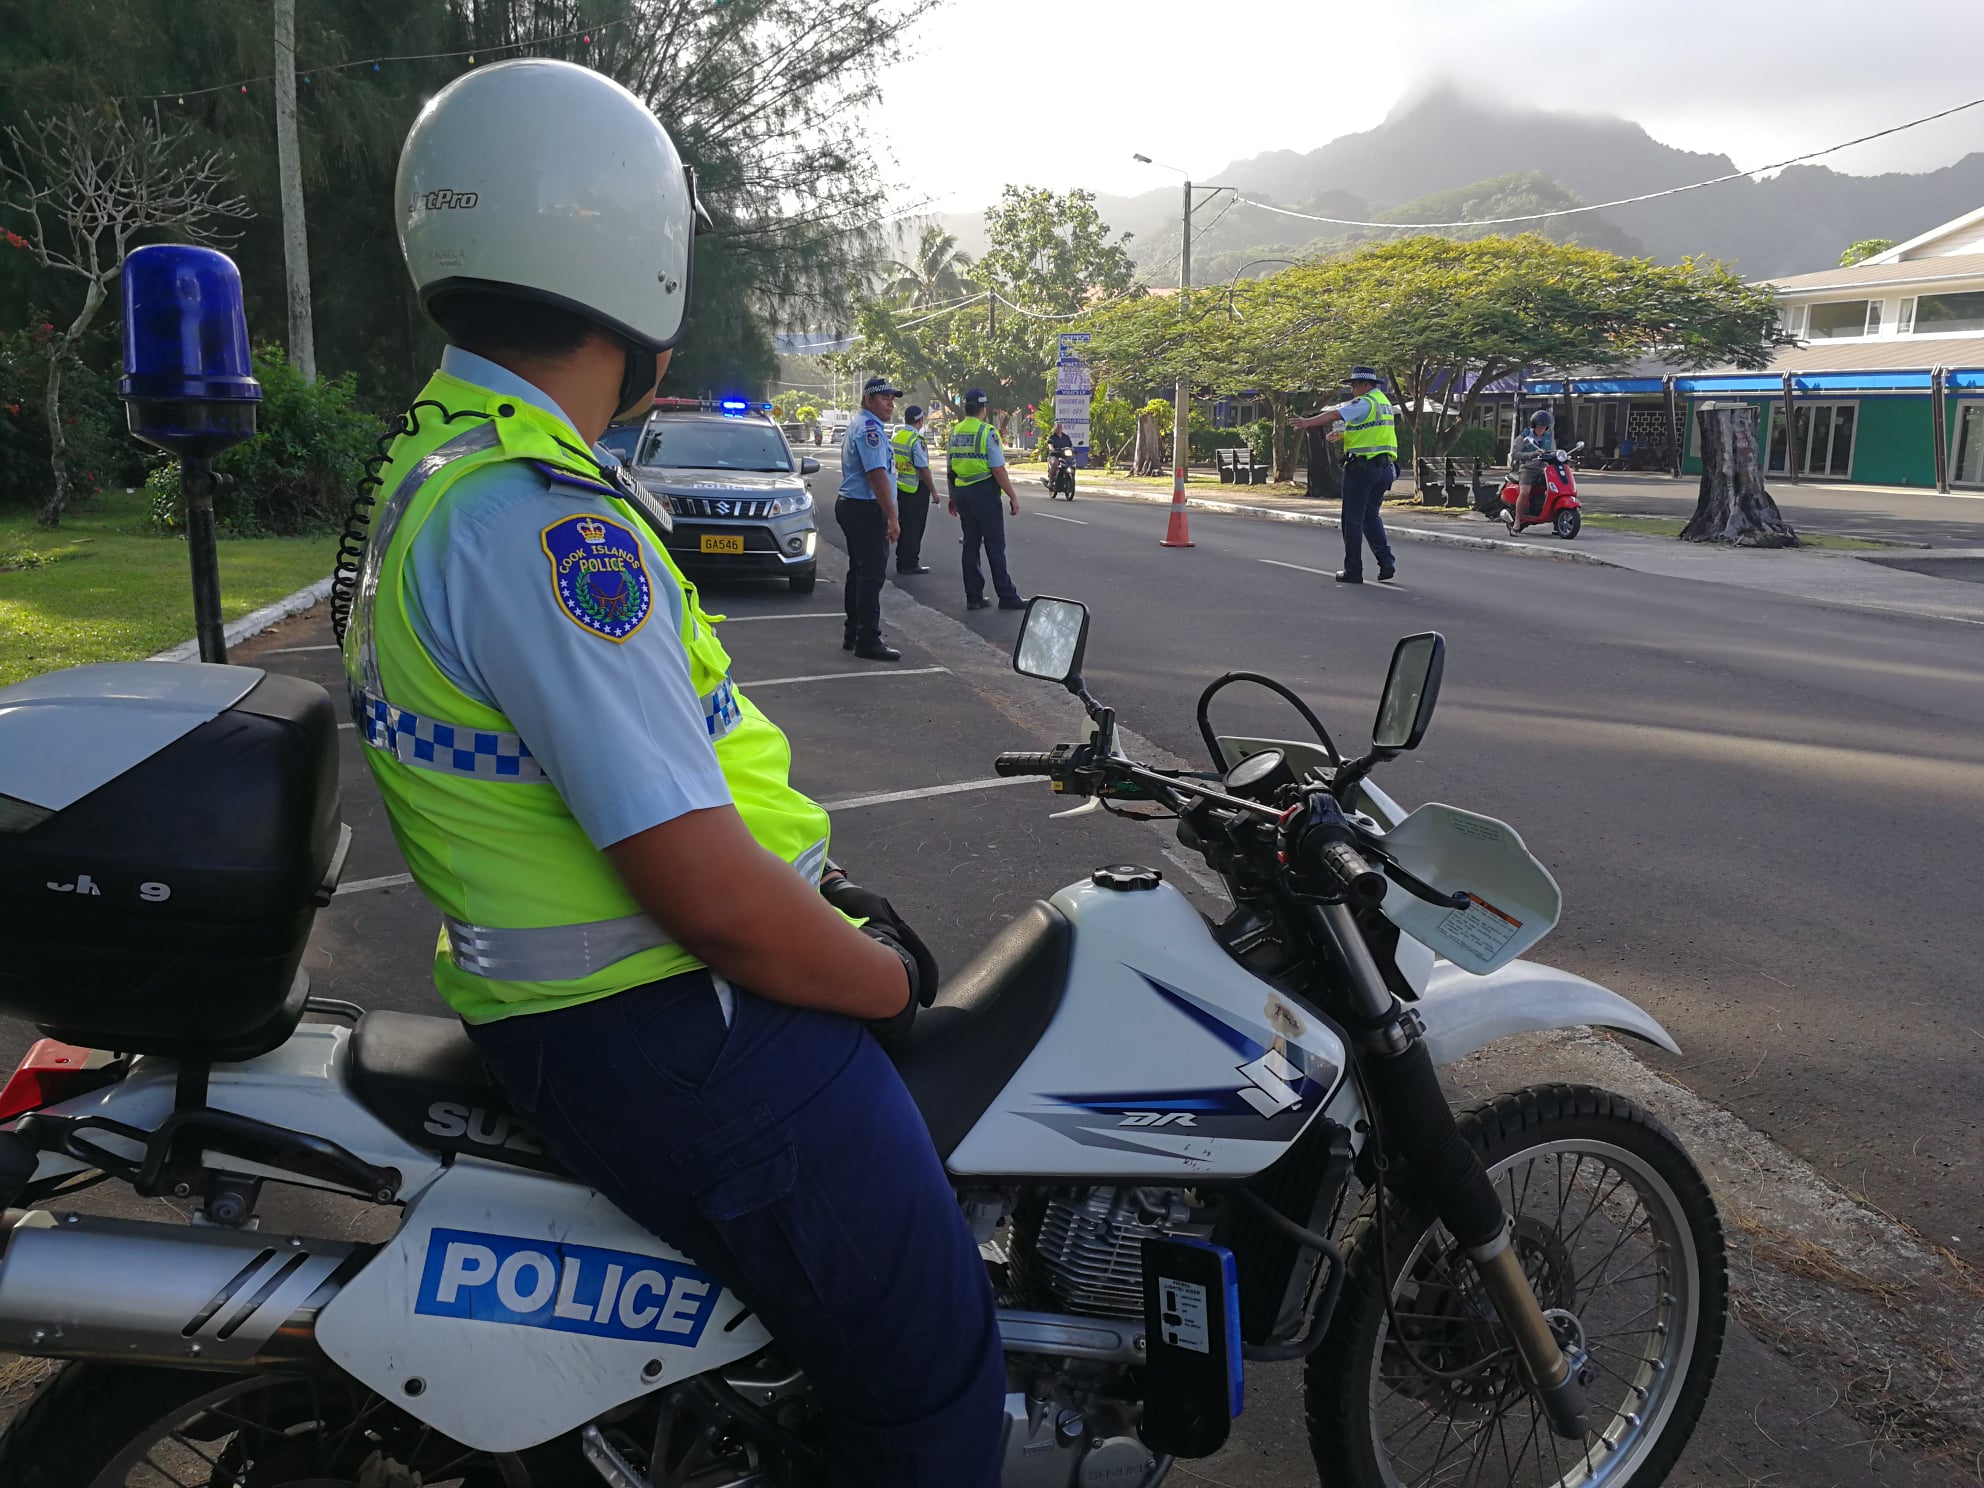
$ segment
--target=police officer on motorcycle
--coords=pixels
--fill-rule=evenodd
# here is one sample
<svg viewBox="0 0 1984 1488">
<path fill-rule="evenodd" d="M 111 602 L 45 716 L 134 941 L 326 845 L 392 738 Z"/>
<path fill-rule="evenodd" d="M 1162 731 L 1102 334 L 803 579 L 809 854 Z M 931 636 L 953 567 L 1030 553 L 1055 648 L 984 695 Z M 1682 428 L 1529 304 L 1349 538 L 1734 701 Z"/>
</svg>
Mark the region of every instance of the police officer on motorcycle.
<svg viewBox="0 0 1984 1488">
<path fill-rule="evenodd" d="M 935 964 L 884 899 L 827 870 L 828 815 L 790 784 L 788 740 L 737 687 L 711 621 L 647 521 L 652 502 L 596 443 L 612 419 L 645 410 L 683 330 L 694 234 L 706 216 L 669 134 L 639 99 L 597 71 L 534 58 L 481 67 L 450 83 L 418 115 L 402 151 L 396 189 L 400 241 L 422 305 L 450 343 L 393 445 L 343 655 L 365 752 L 414 880 L 444 916 L 433 976 L 507 1094 L 567 1170 L 736 1290 L 806 1372 L 823 1406 L 833 1484 L 994 1485 L 1006 1378 L 986 1271 L 923 1122 L 874 1031 L 896 1033 L 935 992 Z"/>
</svg>

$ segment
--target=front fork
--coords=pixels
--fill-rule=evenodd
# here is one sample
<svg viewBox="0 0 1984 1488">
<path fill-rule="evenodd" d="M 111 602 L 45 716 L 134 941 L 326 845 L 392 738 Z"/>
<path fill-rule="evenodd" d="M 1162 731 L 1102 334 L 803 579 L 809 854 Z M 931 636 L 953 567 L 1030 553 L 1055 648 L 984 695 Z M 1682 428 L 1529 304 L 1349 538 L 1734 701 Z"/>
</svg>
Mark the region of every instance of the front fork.
<svg viewBox="0 0 1984 1488">
<path fill-rule="evenodd" d="M 1476 1153 L 1459 1132 L 1417 1022 L 1387 986 L 1349 907 L 1329 904 L 1317 908 L 1345 962 L 1346 980 L 1363 1016 L 1356 1031 L 1365 1050 L 1364 1071 L 1385 1153 L 1406 1161 L 1415 1183 L 1469 1258 L 1510 1339 L 1553 1432 L 1571 1441 L 1587 1435 L 1587 1362 L 1578 1321 L 1568 1314 L 1545 1315 L 1511 1242 L 1511 1222 Z"/>
</svg>

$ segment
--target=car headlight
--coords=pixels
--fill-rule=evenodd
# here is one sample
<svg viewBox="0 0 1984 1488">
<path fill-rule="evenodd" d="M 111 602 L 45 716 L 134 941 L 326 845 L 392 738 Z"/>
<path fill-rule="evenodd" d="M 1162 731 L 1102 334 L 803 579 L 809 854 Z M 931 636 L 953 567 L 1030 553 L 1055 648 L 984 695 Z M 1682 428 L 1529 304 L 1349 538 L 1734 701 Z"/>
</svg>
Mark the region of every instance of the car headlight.
<svg viewBox="0 0 1984 1488">
<path fill-rule="evenodd" d="M 803 490 L 779 495 L 772 500 L 768 509 L 768 515 L 772 517 L 782 517 L 795 514 L 811 509 L 813 502 L 810 492 Z"/>
</svg>

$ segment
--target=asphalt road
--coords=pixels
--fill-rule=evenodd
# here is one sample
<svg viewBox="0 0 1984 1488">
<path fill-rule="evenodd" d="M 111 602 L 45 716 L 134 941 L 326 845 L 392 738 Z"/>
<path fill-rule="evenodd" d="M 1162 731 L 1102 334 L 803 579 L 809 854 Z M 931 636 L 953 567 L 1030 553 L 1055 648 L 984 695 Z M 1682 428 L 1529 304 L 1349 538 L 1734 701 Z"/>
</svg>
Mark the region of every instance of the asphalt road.
<svg viewBox="0 0 1984 1488">
<path fill-rule="evenodd" d="M 1788 1147 L 1834 1181 L 1975 1263 L 1984 1261 L 1984 982 L 1978 901 L 1984 896 L 1984 676 L 1975 626 L 1866 613 L 1724 586 L 1402 542 L 1398 584 L 1335 585 L 1342 550 L 1331 530 L 1193 513 L 1191 550 L 1162 549 L 1163 507 L 1091 495 L 1049 507 L 1035 476 L 1021 476 L 1023 515 L 1010 523 L 1013 573 L 1022 591 L 1079 597 L 1094 610 L 1086 681 L 1127 725 L 1182 756 L 1203 757 L 1192 713 L 1201 686 L 1228 669 L 1263 670 L 1307 696 L 1347 747 L 1362 748 L 1395 639 L 1434 628 L 1449 640 L 1443 701 L 1425 746 L 1378 777 L 1402 802 L 1447 801 L 1512 821 L 1563 885 L 1565 918 L 1534 955 L 1614 987 L 1660 1016 L 1687 1052 L 1664 1066 L 1689 1086 Z M 924 556 L 937 572 L 896 582 L 988 639 L 1008 643 L 1018 615 L 964 610 L 954 536 L 938 508 Z M 1262 709 L 1255 717 L 1285 733 L 1300 721 Z M 831 492 L 832 460 L 815 488 Z"/>
<path fill-rule="evenodd" d="M 1952 496 L 1926 491 L 1875 490 L 1846 486 L 1793 483 L 1775 476 L 1768 487 L 1782 514 L 1794 529 L 1947 548 L 1984 546 L 1984 497 L 1977 493 Z M 1696 509 L 1698 483 L 1692 476 L 1679 479 L 1640 475 L 1612 476 L 1596 472 L 1579 472 L 1580 499 L 1597 511 L 1650 514 L 1685 519 Z"/>
</svg>

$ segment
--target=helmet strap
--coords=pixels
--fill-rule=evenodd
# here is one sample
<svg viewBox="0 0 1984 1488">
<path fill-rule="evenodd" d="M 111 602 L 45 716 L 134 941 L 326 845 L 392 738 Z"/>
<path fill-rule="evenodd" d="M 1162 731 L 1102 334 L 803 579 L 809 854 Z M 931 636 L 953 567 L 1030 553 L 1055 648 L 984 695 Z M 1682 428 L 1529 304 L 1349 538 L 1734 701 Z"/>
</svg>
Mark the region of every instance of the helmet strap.
<svg viewBox="0 0 1984 1488">
<path fill-rule="evenodd" d="M 623 375 L 618 395 L 617 420 L 627 419 L 639 412 L 651 396 L 658 377 L 659 353 L 651 349 L 628 347 L 624 353 Z"/>
</svg>

